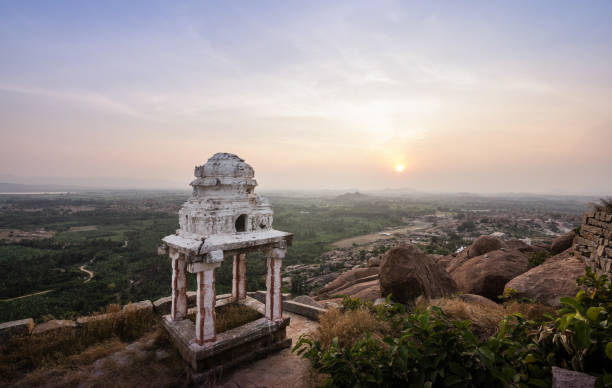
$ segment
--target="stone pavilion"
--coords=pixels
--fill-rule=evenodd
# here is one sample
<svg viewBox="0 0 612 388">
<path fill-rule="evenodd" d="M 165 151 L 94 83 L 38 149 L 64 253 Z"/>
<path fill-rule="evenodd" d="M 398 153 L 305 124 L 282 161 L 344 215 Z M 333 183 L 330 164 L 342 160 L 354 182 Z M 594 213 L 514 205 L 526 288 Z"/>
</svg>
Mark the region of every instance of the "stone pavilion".
<svg viewBox="0 0 612 388">
<path fill-rule="evenodd" d="M 195 179 L 190 184 L 193 188 L 193 193 L 179 211 L 179 228 L 176 233 L 163 238 L 160 253 L 169 254 L 172 264 L 172 282 L 171 313 L 163 317 L 162 321 L 176 347 L 196 372 L 217 368 L 222 365 L 236 364 L 239 360 L 260 357 L 267 352 L 291 345 L 285 337 L 285 328 L 289 322 L 289 318 L 283 318 L 281 289 L 281 267 L 287 248 L 291 244 L 292 234 L 272 229 L 273 211 L 268 201 L 255 193 L 256 182 L 253 168 L 238 156 L 228 153 L 216 153 L 204 165 L 195 167 Z M 247 296 L 246 281 L 247 253 L 256 250 L 264 252 L 267 262 L 265 306 L 258 306 L 265 317 L 235 329 L 219 334 L 215 333 L 215 307 L 218 303 L 215 291 L 215 271 L 227 257 L 233 259 L 233 275 L 231 301 L 245 304 L 257 308 L 257 301 Z M 187 288 L 187 273 L 195 274 L 197 279 L 196 299 L 197 303 L 195 325 L 188 319 Z"/>
</svg>

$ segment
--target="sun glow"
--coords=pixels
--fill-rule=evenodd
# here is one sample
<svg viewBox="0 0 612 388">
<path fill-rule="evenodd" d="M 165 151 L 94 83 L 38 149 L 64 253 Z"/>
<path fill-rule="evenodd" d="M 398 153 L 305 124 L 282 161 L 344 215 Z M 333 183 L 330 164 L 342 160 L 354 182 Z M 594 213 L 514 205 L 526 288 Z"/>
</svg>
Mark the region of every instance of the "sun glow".
<svg viewBox="0 0 612 388">
<path fill-rule="evenodd" d="M 405 168 L 406 167 L 402 164 L 398 164 L 395 166 L 395 170 L 399 173 L 403 172 Z"/>
</svg>

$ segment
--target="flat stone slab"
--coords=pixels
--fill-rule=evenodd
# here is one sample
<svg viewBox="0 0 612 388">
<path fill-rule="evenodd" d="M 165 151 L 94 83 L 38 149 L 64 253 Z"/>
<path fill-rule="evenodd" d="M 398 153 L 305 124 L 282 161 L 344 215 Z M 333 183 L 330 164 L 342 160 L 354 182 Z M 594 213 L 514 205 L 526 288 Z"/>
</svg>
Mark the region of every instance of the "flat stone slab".
<svg viewBox="0 0 612 388">
<path fill-rule="evenodd" d="M 149 300 L 145 300 L 138 302 L 132 303 L 126 304 L 128 305 L 123 306 L 122 311 L 125 312 L 130 312 L 146 310 L 153 312 L 153 305 L 151 301 Z"/>
<path fill-rule="evenodd" d="M 59 330 L 67 328 L 75 328 L 78 326 L 76 322 L 72 320 L 51 320 L 46 322 L 36 325 L 32 331 L 32 335 L 35 335 L 45 333 L 52 331 Z"/>
<path fill-rule="evenodd" d="M 270 245 L 286 241 L 290 245 L 292 237 L 291 233 L 271 229 L 264 231 L 214 235 L 210 236 L 203 240 L 198 238 L 188 238 L 176 235 L 168 235 L 161 240 L 167 245 L 189 255 L 189 257 L 194 257 L 205 258 L 205 255 L 210 252 L 220 250 L 227 254 L 231 254 L 231 252 Z"/>
<path fill-rule="evenodd" d="M 260 290 L 256 291 L 247 292 L 247 296 L 248 296 L 262 303 L 266 303 L 265 302 L 266 291 Z M 282 293 L 282 299 L 285 300 L 290 298 L 292 294 L 288 293 Z"/>
<path fill-rule="evenodd" d="M 316 301 L 311 297 L 306 295 L 300 295 L 293 299 L 293 301 L 299 303 L 309 305 L 314 307 L 323 308 L 323 305 L 322 305 Z"/>
<path fill-rule="evenodd" d="M 32 331 L 34 327 L 34 322 L 32 318 L 25 319 L 14 321 L 5 322 L 0 324 L 0 343 L 4 343 L 10 338 L 14 336 L 20 336 L 29 335 Z"/>
<path fill-rule="evenodd" d="M 289 312 L 304 316 L 312 320 L 319 321 L 319 316 L 327 312 L 325 308 L 313 306 L 308 304 L 300 303 L 291 299 L 290 301 L 283 301 L 283 310 Z"/>
<path fill-rule="evenodd" d="M 78 325 L 86 325 L 90 323 L 95 322 L 113 319 L 119 317 L 121 314 L 121 312 L 115 312 L 111 313 L 108 313 L 89 316 L 86 316 L 78 317 L 76 321 Z"/>
</svg>

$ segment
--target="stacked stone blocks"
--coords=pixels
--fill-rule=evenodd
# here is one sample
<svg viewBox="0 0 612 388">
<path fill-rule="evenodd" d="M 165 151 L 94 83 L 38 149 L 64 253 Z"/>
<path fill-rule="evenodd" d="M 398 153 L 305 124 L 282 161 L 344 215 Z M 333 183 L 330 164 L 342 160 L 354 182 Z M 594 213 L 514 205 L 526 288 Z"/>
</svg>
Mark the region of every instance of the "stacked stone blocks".
<svg viewBox="0 0 612 388">
<path fill-rule="evenodd" d="M 612 214 L 603 210 L 594 210 L 584 214 L 581 228 L 579 234 L 575 237 L 573 248 L 575 255 L 582 258 L 586 264 L 598 273 L 612 274 Z"/>
</svg>

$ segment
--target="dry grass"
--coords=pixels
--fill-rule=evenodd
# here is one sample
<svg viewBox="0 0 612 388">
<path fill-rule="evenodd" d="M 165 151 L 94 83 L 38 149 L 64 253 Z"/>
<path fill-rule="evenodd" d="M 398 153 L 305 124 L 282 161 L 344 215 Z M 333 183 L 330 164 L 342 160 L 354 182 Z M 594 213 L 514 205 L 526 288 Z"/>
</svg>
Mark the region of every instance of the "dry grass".
<svg viewBox="0 0 612 388">
<path fill-rule="evenodd" d="M 315 335 L 318 340 L 325 346 L 329 346 L 334 338 L 337 337 L 339 345 L 344 346 L 349 346 L 353 344 L 362 337 L 366 332 L 370 332 L 374 337 L 381 337 L 390 332 L 391 329 L 389 324 L 378 319 L 368 310 L 364 308 L 355 309 L 355 310 L 342 311 L 338 309 L 332 308 L 325 314 L 320 317 L 319 327 Z"/>
<path fill-rule="evenodd" d="M 537 303 L 520 303 L 516 301 L 509 302 L 503 305 L 483 304 L 463 301 L 457 298 L 442 298 L 438 299 L 430 300 L 419 299 L 416 304 L 423 309 L 434 305 L 440 307 L 449 318 L 460 320 L 470 320 L 472 324 L 472 329 L 476 335 L 482 338 L 495 334 L 499 327 L 500 321 L 505 317 L 512 314 L 519 313 L 527 319 L 534 320 L 544 320 L 546 314 L 554 315 L 556 309 L 552 307 Z"/>
<path fill-rule="evenodd" d="M 0 347 L 0 385 L 4 381 L 13 379 L 22 374 L 38 368 L 60 365 L 75 367 L 97 357 L 116 351 L 121 341 L 133 341 L 151 330 L 156 321 L 151 311 L 117 312 L 115 306 L 109 306 L 106 311 L 115 312 L 109 319 L 90 322 L 79 328 L 65 328 L 27 337 L 13 337 Z"/>
<path fill-rule="evenodd" d="M 263 317 L 261 313 L 246 306 L 238 303 L 232 303 L 216 308 L 215 313 L 215 328 L 217 334 L 243 325 Z M 187 317 L 195 323 L 195 314 L 191 314 Z"/>
<path fill-rule="evenodd" d="M 125 349 L 126 345 L 119 342 L 118 345 L 111 340 L 106 349 L 102 344 L 96 345 L 77 355 L 78 363 L 70 365 L 59 365 L 40 368 L 18 380 L 10 384 L 15 387 L 29 387 L 33 386 L 50 388 L 86 386 L 91 387 L 111 387 L 115 388 L 130 387 L 188 387 L 188 375 L 186 366 L 176 351 L 172 349 L 168 337 L 164 330 L 158 329 L 149 333 L 139 340 L 143 350 L 139 356 Z M 127 365 L 117 362 L 119 354 L 129 357 L 129 361 Z M 156 358 L 156 352 L 161 350 L 167 352 L 167 357 L 163 359 Z"/>
<path fill-rule="evenodd" d="M 457 298 L 441 298 L 430 300 L 417 300 L 418 307 L 426 308 L 430 306 L 439 306 L 451 319 L 460 320 L 470 320 L 472 324 L 471 328 L 476 335 L 482 338 L 488 337 L 497 331 L 500 321 L 504 318 L 507 313 L 501 305 L 494 306 L 489 304 L 473 303 L 468 303 Z"/>
<path fill-rule="evenodd" d="M 504 304 L 507 315 L 519 313 L 528 319 L 533 320 L 544 320 L 546 314 L 553 315 L 556 310 L 555 308 L 538 303 L 520 303 L 516 301 L 512 301 Z"/>
</svg>

